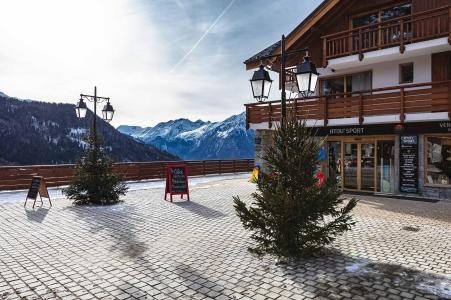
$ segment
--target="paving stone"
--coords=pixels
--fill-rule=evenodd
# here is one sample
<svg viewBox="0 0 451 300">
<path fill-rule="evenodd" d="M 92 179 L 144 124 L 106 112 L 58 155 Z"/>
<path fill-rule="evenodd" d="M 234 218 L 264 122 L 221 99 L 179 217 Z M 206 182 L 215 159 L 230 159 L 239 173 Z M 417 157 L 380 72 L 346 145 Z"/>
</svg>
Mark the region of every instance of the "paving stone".
<svg viewBox="0 0 451 300">
<path fill-rule="evenodd" d="M 424 288 L 428 283 L 440 281 L 451 288 L 450 279 L 444 275 L 451 274 L 451 258 L 448 251 L 451 247 L 451 202 L 428 203 L 424 202 L 357 196 L 360 200 L 354 212 L 355 226 L 328 246 L 324 255 L 281 265 L 276 264 L 273 257 L 267 256 L 258 259 L 246 250 L 252 243 L 250 233 L 244 230 L 234 211 L 232 197 L 237 195 L 249 204 L 256 186 L 241 180 L 227 180 L 197 185 L 191 189 L 191 202 L 175 199 L 173 203 L 163 201 L 163 189 L 132 191 L 124 197 L 125 203 L 109 207 L 73 207 L 67 199 L 55 199 L 53 208 L 24 209 L 21 203 L 0 205 L 0 299 L 94 299 L 349 299 L 438 299 L 450 297 L 436 290 Z M 415 226 L 421 230 L 414 232 L 403 230 L 404 226 Z"/>
</svg>

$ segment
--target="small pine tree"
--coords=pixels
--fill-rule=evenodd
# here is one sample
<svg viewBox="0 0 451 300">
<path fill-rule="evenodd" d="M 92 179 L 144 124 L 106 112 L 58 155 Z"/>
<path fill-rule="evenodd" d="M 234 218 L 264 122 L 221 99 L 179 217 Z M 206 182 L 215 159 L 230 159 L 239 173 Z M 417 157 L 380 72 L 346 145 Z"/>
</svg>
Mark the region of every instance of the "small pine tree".
<svg viewBox="0 0 451 300">
<path fill-rule="evenodd" d="M 99 138 L 95 139 L 91 129 L 89 136 L 86 139 L 87 147 L 82 158 L 77 160 L 75 168 L 75 175 L 69 186 L 62 190 L 66 197 L 72 200 L 75 205 L 86 205 L 90 204 L 97 205 L 110 205 L 120 202 L 119 196 L 126 194 L 128 188 L 120 175 L 112 172 L 112 162 L 100 147 Z"/>
<path fill-rule="evenodd" d="M 239 217 L 245 228 L 252 232 L 251 238 L 256 241 L 256 246 L 248 249 L 252 252 L 261 255 L 266 253 L 275 255 L 281 258 L 297 258 L 313 254 L 324 246 L 332 242 L 336 236 L 345 231 L 350 229 L 353 224 L 351 213 L 356 204 L 356 200 L 352 199 L 345 204 L 335 178 L 328 178 L 321 186 L 315 176 L 317 160 L 321 142 L 317 139 L 315 130 L 307 127 L 304 122 L 299 122 L 290 116 L 286 122 L 275 130 L 272 144 L 268 145 L 264 150 L 263 160 L 268 164 L 268 174 L 262 171 L 260 179 L 257 184 L 257 192 L 252 194 L 254 201 L 249 207 L 238 197 L 234 197 L 234 206 Z"/>
</svg>

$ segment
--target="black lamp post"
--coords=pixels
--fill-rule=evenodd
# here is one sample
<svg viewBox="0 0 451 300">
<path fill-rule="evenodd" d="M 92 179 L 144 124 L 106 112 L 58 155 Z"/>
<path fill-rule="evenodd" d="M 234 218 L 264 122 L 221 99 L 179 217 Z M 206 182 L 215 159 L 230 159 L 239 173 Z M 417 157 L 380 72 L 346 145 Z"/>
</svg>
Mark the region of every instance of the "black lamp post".
<svg viewBox="0 0 451 300">
<path fill-rule="evenodd" d="M 286 80 L 286 73 L 285 64 L 287 56 L 302 52 L 306 52 L 303 62 L 298 66 L 295 74 L 299 93 L 304 97 L 307 97 L 314 93 L 319 74 L 316 69 L 315 65 L 311 61 L 308 55 L 308 48 L 305 48 L 286 52 L 285 47 L 285 36 L 282 34 L 281 45 L 281 54 L 270 55 L 261 57 L 261 60 L 272 58 L 278 58 L 280 61 L 280 65 L 281 101 L 282 110 L 281 119 L 281 124 L 285 123 L 286 115 L 286 90 L 285 86 Z M 250 80 L 254 98 L 259 102 L 268 99 L 272 81 L 269 75 L 269 72 L 265 70 L 262 63 L 257 71 L 255 71 L 251 80 Z"/>
<path fill-rule="evenodd" d="M 112 119 L 114 114 L 114 110 L 112 106 L 109 101 L 110 101 L 110 97 L 103 97 L 97 96 L 97 89 L 95 86 L 94 91 L 94 96 L 82 94 L 80 94 L 80 99 L 75 108 L 76 112 L 78 118 L 85 118 L 87 110 L 87 106 L 83 99 L 85 99 L 89 101 L 94 103 L 94 109 L 93 128 L 94 144 L 97 148 L 97 130 L 96 126 L 97 110 L 97 103 L 101 103 L 107 101 L 107 102 L 102 110 L 102 118 L 109 123 Z"/>
</svg>

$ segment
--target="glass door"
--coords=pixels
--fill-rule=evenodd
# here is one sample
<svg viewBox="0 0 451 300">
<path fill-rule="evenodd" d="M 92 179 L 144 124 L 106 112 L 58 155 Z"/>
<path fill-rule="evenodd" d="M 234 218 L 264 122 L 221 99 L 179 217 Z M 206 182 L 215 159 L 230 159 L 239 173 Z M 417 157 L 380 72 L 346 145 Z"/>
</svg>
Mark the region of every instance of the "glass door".
<svg viewBox="0 0 451 300">
<path fill-rule="evenodd" d="M 375 147 L 374 143 L 366 143 L 361 145 L 360 158 L 360 171 L 361 185 L 360 189 L 367 191 L 374 191 L 375 185 Z"/>
<path fill-rule="evenodd" d="M 343 172 L 343 187 L 346 189 L 358 189 L 358 148 L 359 148 L 357 143 L 345 143 L 344 145 Z"/>
<path fill-rule="evenodd" d="M 385 193 L 393 193 L 394 189 L 395 167 L 394 168 L 395 145 L 394 141 L 378 141 L 377 146 L 377 191 Z"/>
</svg>

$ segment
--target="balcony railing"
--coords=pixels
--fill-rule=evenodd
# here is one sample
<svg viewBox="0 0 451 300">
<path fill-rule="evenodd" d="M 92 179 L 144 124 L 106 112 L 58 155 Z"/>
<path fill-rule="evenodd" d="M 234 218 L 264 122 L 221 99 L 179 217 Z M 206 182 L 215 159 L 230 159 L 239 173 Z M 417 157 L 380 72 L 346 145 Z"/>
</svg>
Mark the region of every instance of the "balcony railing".
<svg viewBox="0 0 451 300">
<path fill-rule="evenodd" d="M 254 159 L 240 159 L 238 160 L 214 160 L 192 161 L 163 161 L 147 162 L 125 163 L 117 163 L 113 165 L 113 170 L 123 175 L 124 179 L 128 181 L 132 181 L 164 178 L 167 165 L 173 163 L 187 163 L 189 176 L 196 176 L 214 174 L 221 174 L 245 172 L 251 171 L 254 165 Z M 32 176 L 43 176 L 46 180 L 47 187 L 68 185 L 74 174 L 74 165 L 29 165 L 27 166 L 4 166 L 0 167 L 0 190 L 8 190 L 25 189 L 29 187 Z"/>
<path fill-rule="evenodd" d="M 326 66 L 329 59 L 341 57 L 350 55 L 359 54 L 359 59 L 362 60 L 365 52 L 392 47 L 399 46 L 400 52 L 404 52 L 406 44 L 438 38 L 443 37 L 451 37 L 450 23 L 451 19 L 451 6 L 445 6 L 439 8 L 390 20 L 328 35 L 322 37 L 323 47 L 323 65 Z"/>
<path fill-rule="evenodd" d="M 451 116 L 451 80 L 446 81 L 434 82 L 380 88 L 349 93 L 315 96 L 315 97 L 292 99 L 287 101 L 287 110 L 294 114 L 298 119 L 313 120 L 323 120 L 325 127 L 330 119 L 358 118 L 359 124 L 365 124 L 365 117 L 395 115 L 399 116 L 399 122 L 404 123 L 406 114 L 446 112 Z M 253 124 L 257 124 L 266 123 L 270 129 L 275 122 L 279 122 L 281 115 L 281 106 L 280 101 L 272 101 L 268 102 L 246 104 L 246 119 L 248 128 Z"/>
</svg>

